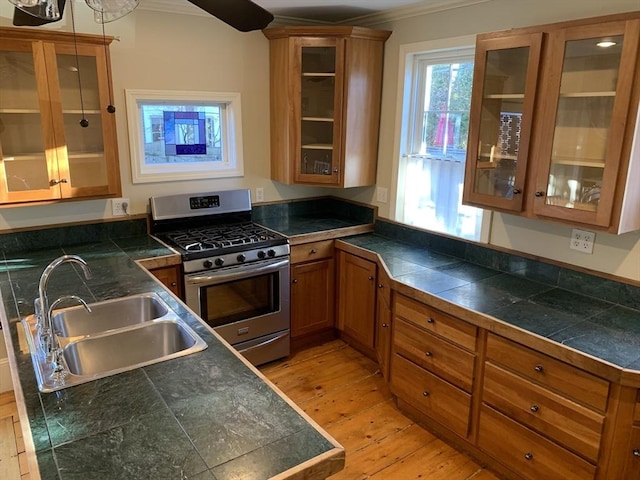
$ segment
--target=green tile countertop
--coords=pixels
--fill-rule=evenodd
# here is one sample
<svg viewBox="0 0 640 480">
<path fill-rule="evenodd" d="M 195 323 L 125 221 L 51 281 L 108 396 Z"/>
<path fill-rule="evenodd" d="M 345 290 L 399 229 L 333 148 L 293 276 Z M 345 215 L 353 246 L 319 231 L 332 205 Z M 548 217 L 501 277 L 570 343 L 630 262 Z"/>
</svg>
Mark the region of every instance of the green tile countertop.
<svg viewBox="0 0 640 480">
<path fill-rule="evenodd" d="M 507 267 L 500 269 L 475 262 L 483 262 L 493 266 L 495 260 L 487 261 L 487 252 L 476 247 L 461 251 L 452 251 L 455 255 L 439 253 L 435 249 L 406 243 L 377 234 L 373 233 L 339 239 L 349 244 L 379 254 L 394 281 L 419 291 L 434 295 L 454 305 L 483 314 L 606 362 L 618 368 L 640 373 L 640 288 L 541 263 L 512 257 L 502 262 Z"/>
<path fill-rule="evenodd" d="M 122 239 L 25 252 L 5 252 L 1 262 L 0 285 L 4 307 L 3 328 L 8 347 L 17 397 L 23 411 L 22 425 L 31 435 L 24 435 L 28 452 L 35 453 L 40 477 L 47 480 L 198 479 L 265 479 L 276 475 L 280 478 L 312 468 L 340 470 L 344 463 L 344 451 L 333 439 L 310 423 L 307 417 L 274 390 L 254 369 L 243 362 L 179 301 L 137 264 L 135 260 L 174 254 L 146 235 Z M 94 277 L 87 281 L 69 264 L 61 266 L 52 274 L 48 292 L 50 298 L 73 293 L 89 302 L 152 291 L 158 293 L 209 345 L 204 351 L 47 394 L 39 393 L 19 318 L 32 314 L 39 276 L 50 261 L 63 254 L 76 254 L 87 260 Z"/>
</svg>

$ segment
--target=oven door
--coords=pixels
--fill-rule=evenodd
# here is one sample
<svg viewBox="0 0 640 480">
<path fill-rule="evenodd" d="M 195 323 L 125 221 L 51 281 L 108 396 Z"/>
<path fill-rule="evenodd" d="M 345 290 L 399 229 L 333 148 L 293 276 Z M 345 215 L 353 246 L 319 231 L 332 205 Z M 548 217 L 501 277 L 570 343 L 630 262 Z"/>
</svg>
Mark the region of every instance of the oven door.
<svg viewBox="0 0 640 480">
<path fill-rule="evenodd" d="M 290 327 L 289 284 L 289 257 L 230 267 L 185 275 L 185 297 L 187 305 L 228 342 L 239 349 L 246 350 L 247 359 L 251 356 L 250 351 L 275 345 L 282 345 L 286 339 L 287 352 L 276 359 L 288 355 L 288 339 Z"/>
</svg>

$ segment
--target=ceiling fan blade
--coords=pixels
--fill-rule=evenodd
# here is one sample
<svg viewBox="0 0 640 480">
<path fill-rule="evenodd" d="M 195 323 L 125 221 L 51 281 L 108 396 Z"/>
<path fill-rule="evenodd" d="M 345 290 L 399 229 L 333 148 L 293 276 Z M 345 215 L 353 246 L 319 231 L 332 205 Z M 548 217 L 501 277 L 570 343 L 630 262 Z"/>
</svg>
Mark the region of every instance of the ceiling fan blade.
<svg viewBox="0 0 640 480">
<path fill-rule="evenodd" d="M 238 30 L 244 32 L 264 29 L 274 18 L 272 14 L 258 5 L 249 0 L 187 0 L 190 2 Z"/>
<path fill-rule="evenodd" d="M 58 21 L 62 20 L 63 13 L 65 6 L 66 0 L 57 0 L 58 4 L 58 8 L 60 13 L 60 17 L 58 19 L 52 20 L 47 19 L 31 15 L 22 10 L 18 8 L 14 9 L 13 19 L 12 23 L 16 26 L 39 26 Z"/>
</svg>

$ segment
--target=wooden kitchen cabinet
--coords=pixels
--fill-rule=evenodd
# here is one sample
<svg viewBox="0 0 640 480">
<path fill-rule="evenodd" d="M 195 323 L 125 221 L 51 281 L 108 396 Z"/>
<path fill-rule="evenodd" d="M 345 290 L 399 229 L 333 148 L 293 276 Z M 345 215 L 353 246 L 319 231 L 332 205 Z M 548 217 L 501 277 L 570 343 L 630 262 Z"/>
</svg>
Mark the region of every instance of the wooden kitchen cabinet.
<svg viewBox="0 0 640 480">
<path fill-rule="evenodd" d="M 75 35 L 32 29 L 0 28 L 0 150 L 0 204 L 117 196 L 121 193 L 114 114 L 107 112 L 106 108 L 110 103 L 109 55 L 106 46 L 112 40 L 90 35 Z M 84 119 L 88 120 L 88 127 L 82 127 L 79 123 Z"/>
<path fill-rule="evenodd" d="M 177 296 L 183 300 L 182 274 L 180 265 L 161 267 L 148 270 L 159 280 L 159 281 L 167 287 Z"/>
<path fill-rule="evenodd" d="M 350 340 L 355 341 L 359 349 L 375 359 L 375 326 L 377 264 L 361 257 L 342 251 L 337 251 L 338 271 L 337 301 L 338 329 Z"/>
<path fill-rule="evenodd" d="M 640 480 L 640 390 L 637 391 L 637 400 L 634 411 L 633 420 L 634 420 L 629 448 L 624 452 L 625 466 L 625 470 L 624 478 L 630 480 Z"/>
<path fill-rule="evenodd" d="M 640 95 L 639 53 L 640 41 L 640 11 L 629 14 L 478 35 L 469 136 L 463 203 L 539 219 L 552 220 L 604 230 L 617 234 L 640 229 L 640 195 L 630 182 L 640 174 L 640 160 L 631 153 L 640 128 L 637 118 Z M 610 42 L 608 47 L 602 47 L 604 41 Z"/>
<path fill-rule="evenodd" d="M 394 327 L 391 362 L 391 391 L 400 399 L 462 438 L 466 438 L 470 431 L 472 394 L 474 382 L 475 361 L 477 353 L 477 327 L 434 309 L 429 306 L 400 294 L 394 296 Z"/>
<path fill-rule="evenodd" d="M 293 246 L 291 250 L 291 337 L 294 344 L 304 338 L 314 337 L 332 330 L 335 325 L 335 270 L 333 254 L 333 240 L 328 240 Z"/>
<path fill-rule="evenodd" d="M 391 298 L 392 294 L 391 287 L 391 280 L 384 267 L 378 268 L 376 302 L 376 327 L 375 343 L 376 357 L 382 374 L 385 379 L 389 380 L 390 376 L 390 363 L 393 321 L 392 316 Z"/>
<path fill-rule="evenodd" d="M 384 42 L 392 32 L 358 27 L 296 27 L 268 27 L 263 32 L 270 42 L 271 178 L 282 183 L 347 187 L 375 185 L 379 125 Z"/>
</svg>

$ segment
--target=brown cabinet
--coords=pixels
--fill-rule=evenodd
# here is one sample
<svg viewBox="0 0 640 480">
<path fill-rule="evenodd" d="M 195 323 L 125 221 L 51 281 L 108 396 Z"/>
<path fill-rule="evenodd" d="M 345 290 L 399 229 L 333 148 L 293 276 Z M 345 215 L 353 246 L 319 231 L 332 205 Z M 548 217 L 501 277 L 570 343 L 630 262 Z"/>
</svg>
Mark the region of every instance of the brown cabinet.
<svg viewBox="0 0 640 480">
<path fill-rule="evenodd" d="M 338 296 L 337 301 L 338 329 L 349 337 L 370 353 L 374 353 L 375 343 L 375 316 L 377 283 L 376 285 L 377 267 L 376 263 L 340 250 L 337 254 L 338 264 Z"/>
<path fill-rule="evenodd" d="M 293 339 L 310 335 L 333 328 L 335 323 L 334 304 L 334 283 L 335 273 L 333 251 L 333 240 L 293 246 L 291 250 L 291 335 Z"/>
<path fill-rule="evenodd" d="M 628 182 L 640 173 L 640 163 L 631 151 L 639 130 L 637 117 L 640 92 L 638 51 L 640 47 L 640 12 L 627 15 L 577 21 L 478 36 L 464 194 L 464 203 L 523 215 L 532 218 L 554 220 L 619 233 L 640 229 L 640 197 Z"/>
<path fill-rule="evenodd" d="M 391 347 L 392 337 L 392 316 L 391 297 L 392 293 L 391 288 L 391 280 L 384 267 L 378 268 L 376 302 L 376 321 L 375 325 L 376 333 L 375 344 L 376 356 L 382 374 L 385 379 L 389 380 Z"/>
<path fill-rule="evenodd" d="M 183 298 L 182 280 L 181 269 L 179 265 L 163 267 L 161 267 L 149 270 L 159 281 L 171 290 L 174 294 L 180 298 Z"/>
<path fill-rule="evenodd" d="M 270 42 L 271 178 L 282 183 L 351 187 L 375 184 L 379 125 L 384 42 L 391 32 L 358 27 L 296 27 L 271 27 L 263 31 Z"/>
<path fill-rule="evenodd" d="M 429 306 L 397 293 L 394 298 L 394 311 L 393 338 L 391 364 L 391 391 L 398 397 L 459 436 L 467 438 L 470 430 L 471 412 L 471 405 L 475 368 L 477 327 L 433 309 Z"/>
<path fill-rule="evenodd" d="M 110 103 L 109 55 L 106 46 L 111 40 L 91 35 L 75 35 L 30 29 L 0 28 L 0 125 L 0 203 L 17 203 L 117 196 L 121 193 L 114 114 L 105 110 Z M 89 121 L 87 126 L 81 126 L 81 120 Z"/>
<path fill-rule="evenodd" d="M 609 383 L 591 374 L 506 339 L 490 333 L 487 339 L 486 357 L 478 440 L 478 445 L 513 470 L 520 472 L 527 478 L 593 478 L 599 458 L 609 391 Z M 497 427 L 516 440 L 511 447 L 493 439 Z"/>
<path fill-rule="evenodd" d="M 625 470 L 624 478 L 630 480 L 640 480 L 640 390 L 638 390 L 637 397 L 637 401 L 634 412 L 634 425 L 632 429 L 631 439 L 629 448 L 624 452 Z"/>
</svg>

